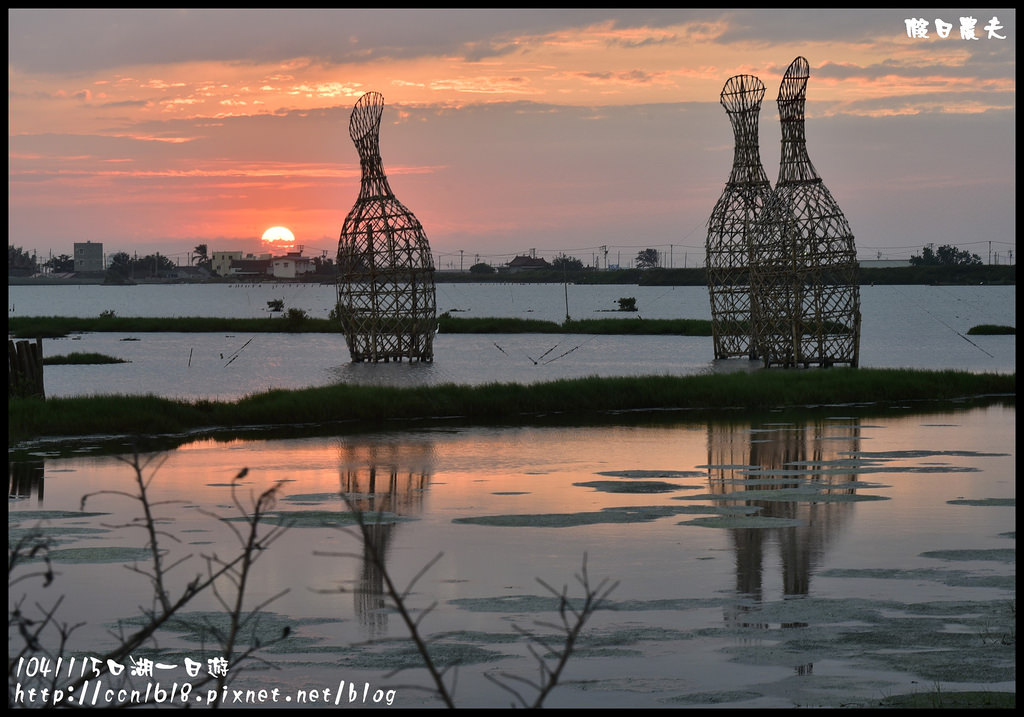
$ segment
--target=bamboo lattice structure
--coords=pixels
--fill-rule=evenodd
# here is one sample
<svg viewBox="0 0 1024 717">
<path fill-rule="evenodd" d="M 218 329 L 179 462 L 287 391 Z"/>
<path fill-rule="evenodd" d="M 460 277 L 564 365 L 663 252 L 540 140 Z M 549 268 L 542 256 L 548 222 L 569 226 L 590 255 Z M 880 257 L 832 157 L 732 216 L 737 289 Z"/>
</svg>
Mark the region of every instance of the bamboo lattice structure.
<svg viewBox="0 0 1024 717">
<path fill-rule="evenodd" d="M 729 79 L 723 88 L 720 100 L 728 115 L 735 137 L 734 162 L 726 186 L 709 219 L 706 243 L 706 261 L 715 357 L 720 359 L 743 356 L 757 358 L 751 331 L 751 302 L 749 260 L 752 243 L 756 238 L 764 208 L 771 195 L 771 187 L 760 158 L 758 132 L 759 112 L 766 88 L 756 76 L 738 75 Z"/>
<path fill-rule="evenodd" d="M 762 228 L 751 250 L 751 270 L 753 335 L 756 348 L 766 366 L 797 366 L 846 364 L 859 365 L 860 313 L 858 269 L 854 239 L 845 216 L 812 165 L 806 149 L 804 108 L 809 71 L 808 60 L 798 56 L 786 71 L 779 90 L 778 103 L 782 134 L 782 151 L 778 181 L 763 214 Z"/>
<path fill-rule="evenodd" d="M 386 177 L 379 151 L 379 132 L 384 104 L 382 94 L 371 92 L 360 97 L 351 114 L 349 132 L 360 156 L 361 172 L 360 193 L 341 230 L 338 252 L 338 312 L 353 362 L 433 361 L 433 340 L 437 327 L 434 268 L 428 241 L 420 222 L 395 196 Z"/>
</svg>

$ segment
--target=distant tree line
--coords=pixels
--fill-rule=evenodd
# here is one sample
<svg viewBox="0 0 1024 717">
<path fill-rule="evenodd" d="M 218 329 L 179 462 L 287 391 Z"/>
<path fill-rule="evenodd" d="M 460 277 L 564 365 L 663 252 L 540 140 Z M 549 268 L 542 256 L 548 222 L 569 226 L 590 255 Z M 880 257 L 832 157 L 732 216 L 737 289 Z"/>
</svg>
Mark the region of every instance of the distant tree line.
<svg viewBox="0 0 1024 717">
<path fill-rule="evenodd" d="M 912 256 L 909 263 L 913 266 L 973 266 L 984 264 L 978 255 L 949 245 L 940 246 L 937 250 L 930 245 L 923 248 L 921 254 Z M 647 248 L 639 251 L 635 259 L 635 268 L 639 270 L 661 269 L 662 254 L 655 248 Z M 559 254 L 551 263 L 551 267 L 559 272 L 580 272 L 594 269 L 591 267 L 585 267 L 582 261 L 575 257 Z M 497 272 L 496 268 L 486 263 L 477 263 L 470 267 L 469 271 L 474 274 L 492 274 Z"/>
<path fill-rule="evenodd" d="M 111 256 L 107 270 L 107 278 L 124 280 L 168 277 L 176 273 L 178 267 L 167 257 L 156 253 L 140 257 L 130 255 L 126 252 L 117 252 Z"/>
<path fill-rule="evenodd" d="M 910 263 L 915 266 L 962 266 L 983 265 L 982 259 L 976 254 L 972 254 L 966 250 L 962 250 L 950 245 L 943 245 L 934 251 L 930 245 L 923 248 L 921 255 L 911 256 Z"/>
<path fill-rule="evenodd" d="M 707 286 L 707 277 L 704 267 L 639 269 L 635 268 L 603 270 L 588 267 L 576 272 L 563 272 L 553 268 L 521 271 L 511 274 L 506 272 L 498 273 L 492 269 L 488 272 L 437 272 L 434 280 L 440 283 L 477 282 L 560 283 L 567 281 L 574 284 L 602 285 L 677 286 Z M 940 265 L 867 268 L 863 267 L 859 270 L 860 285 L 898 285 L 977 284 L 992 284 L 1011 285 L 1016 283 L 1016 265 L 961 264 L 957 265 Z"/>
<path fill-rule="evenodd" d="M 955 283 L 1015 283 L 1015 265 L 985 266 L 979 255 L 945 244 L 935 249 L 929 245 L 910 258 L 910 266 L 885 268 L 861 268 L 861 283 L 910 284 Z M 560 282 L 568 280 L 574 283 L 607 284 L 672 285 L 686 286 L 707 284 L 704 268 L 667 268 L 661 266 L 661 255 L 656 249 L 648 248 L 638 252 L 634 268 L 603 270 L 586 265 L 578 258 L 560 254 L 551 262 L 550 268 L 521 271 L 513 275 L 518 282 Z M 171 277 L 178 269 L 170 259 L 157 253 L 140 257 L 119 252 L 110 256 L 106 279 L 111 282 Z M 22 248 L 9 244 L 8 272 L 10 276 L 29 276 L 45 269 L 55 273 L 73 273 L 74 258 L 64 253 L 39 264 L 36 257 Z M 437 272 L 435 279 L 442 282 L 490 280 L 509 281 L 510 275 L 480 261 L 470 267 L 468 273 Z M 338 269 L 332 258 L 316 256 L 312 258 L 313 275 L 323 279 L 337 277 Z M 199 244 L 193 250 L 191 263 L 214 275 L 207 244 Z"/>
<path fill-rule="evenodd" d="M 29 254 L 20 247 L 9 245 L 8 273 L 12 276 L 28 276 L 38 272 L 38 268 L 35 257 Z"/>
<path fill-rule="evenodd" d="M 212 271 L 212 260 L 208 254 L 208 245 L 204 243 L 194 248 L 190 261 L 199 268 L 204 269 L 208 271 Z"/>
<path fill-rule="evenodd" d="M 594 271 L 597 267 L 589 267 L 584 265 L 583 261 L 578 258 L 561 253 L 551 261 L 550 269 L 534 269 L 529 271 L 549 272 L 553 270 L 563 276 L 567 273 L 575 272 Z M 636 258 L 636 268 L 641 269 L 655 268 L 660 266 L 660 253 L 655 249 L 648 248 L 639 252 Z M 473 265 L 468 269 L 471 274 L 484 275 L 497 273 L 498 269 L 487 263 L 481 262 Z"/>
</svg>

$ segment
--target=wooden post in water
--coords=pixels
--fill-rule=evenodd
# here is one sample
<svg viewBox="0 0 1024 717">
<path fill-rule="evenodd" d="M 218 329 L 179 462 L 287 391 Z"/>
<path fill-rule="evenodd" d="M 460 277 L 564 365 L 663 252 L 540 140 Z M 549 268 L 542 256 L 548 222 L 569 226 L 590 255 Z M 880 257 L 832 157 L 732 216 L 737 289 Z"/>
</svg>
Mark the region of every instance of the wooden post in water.
<svg viewBox="0 0 1024 717">
<path fill-rule="evenodd" d="M 34 397 L 45 398 L 43 376 L 42 346 L 41 338 L 37 338 L 34 342 L 9 340 L 9 397 Z"/>
</svg>

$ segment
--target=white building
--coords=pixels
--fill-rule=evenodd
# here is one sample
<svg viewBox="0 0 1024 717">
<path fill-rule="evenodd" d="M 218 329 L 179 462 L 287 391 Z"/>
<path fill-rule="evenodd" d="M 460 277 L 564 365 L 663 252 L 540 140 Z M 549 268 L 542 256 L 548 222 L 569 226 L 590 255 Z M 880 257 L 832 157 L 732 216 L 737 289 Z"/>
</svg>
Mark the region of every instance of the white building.
<svg viewBox="0 0 1024 717">
<path fill-rule="evenodd" d="M 272 256 L 266 253 L 258 255 L 249 253 L 242 257 L 236 259 L 232 259 L 229 271 L 229 275 L 235 277 L 259 277 L 272 275 Z"/>
<path fill-rule="evenodd" d="M 103 244 L 88 241 L 83 243 L 74 242 L 74 272 L 100 272 L 104 271 Z"/>
<path fill-rule="evenodd" d="M 271 262 L 271 275 L 277 278 L 295 278 L 313 272 L 314 268 L 311 259 L 301 255 L 301 250 L 297 251 L 292 251 L 281 257 L 274 257 Z"/>
<path fill-rule="evenodd" d="M 241 260 L 243 255 L 241 251 L 213 251 L 211 261 L 211 270 L 216 274 L 223 277 L 228 276 L 231 272 L 231 265 L 232 261 Z"/>
</svg>

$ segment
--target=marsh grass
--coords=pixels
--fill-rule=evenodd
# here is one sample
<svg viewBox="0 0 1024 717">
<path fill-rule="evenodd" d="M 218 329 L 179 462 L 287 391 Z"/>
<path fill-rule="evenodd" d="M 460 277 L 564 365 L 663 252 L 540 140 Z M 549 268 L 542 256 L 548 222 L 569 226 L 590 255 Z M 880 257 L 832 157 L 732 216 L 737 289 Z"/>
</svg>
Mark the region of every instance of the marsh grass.
<svg viewBox="0 0 1024 717">
<path fill-rule="evenodd" d="M 342 333 L 338 320 L 313 318 L 300 309 L 290 309 L 288 313 L 277 317 L 248 319 L 205 317 L 120 317 L 109 315 L 97 317 L 9 317 L 9 333 L 16 338 L 59 338 L 73 333 L 96 332 L 141 333 Z M 571 319 L 561 322 L 533 319 L 486 317 L 455 317 L 446 311 L 437 318 L 438 332 L 446 334 L 514 334 L 527 333 L 550 334 L 712 336 L 712 322 L 704 319 L 645 319 L 638 315 L 625 318 Z M 968 331 L 968 335 L 1015 335 L 1015 327 L 999 325 L 976 325 Z M 842 327 L 833 326 L 827 329 L 840 334 Z"/>
<path fill-rule="evenodd" d="M 1015 327 L 1003 325 L 981 324 L 983 325 L 977 325 L 968 330 L 968 335 L 1015 335 Z"/>
<path fill-rule="evenodd" d="M 441 315 L 438 320 L 440 333 L 459 334 L 504 333 L 579 334 L 608 335 L 657 335 L 712 336 L 711 321 L 693 319 L 643 319 L 638 317 L 567 320 L 561 323 L 552 321 L 512 318 L 455 318 L 446 313 Z"/>
<path fill-rule="evenodd" d="M 9 331 L 15 338 L 57 338 L 80 332 L 152 333 L 165 332 L 192 333 L 341 333 L 341 323 L 335 320 L 287 314 L 276 318 L 253 318 L 249 319 L 201 317 L 159 318 L 102 316 L 94 318 L 84 317 L 9 317 Z M 636 317 L 575 320 L 563 322 L 513 318 L 463 318 L 444 313 L 438 317 L 438 332 L 454 334 L 509 333 L 642 335 L 672 335 L 711 336 L 711 322 L 697 319 L 641 319 Z"/>
<path fill-rule="evenodd" d="M 300 331 L 304 333 L 340 333 L 339 324 L 325 319 L 316 319 L 303 316 L 300 320 L 286 317 L 245 319 L 206 317 L 119 317 L 110 315 L 97 317 L 10 317 L 8 330 L 15 338 L 59 338 L 73 333 L 100 332 L 131 333 L 160 333 L 169 332 L 192 333 L 287 333 Z"/>
<path fill-rule="evenodd" d="M 990 395 L 1015 396 L 1015 374 L 1003 374 L 901 369 L 858 369 L 839 367 L 828 369 L 796 370 L 775 369 L 733 374 L 568 379 L 534 384 L 498 383 L 476 386 L 450 384 L 413 387 L 389 387 L 342 384 L 297 390 L 275 390 L 254 394 L 235 401 L 177 400 L 148 395 L 104 395 L 68 398 L 9 398 L 9 443 L 45 436 L 148 435 L 257 426 L 306 426 L 312 424 L 332 424 L 332 430 L 363 430 L 391 425 L 396 421 L 459 421 L 472 424 L 517 423 L 548 415 L 584 419 L 608 412 L 671 409 L 710 412 L 832 405 L 941 400 Z"/>
<path fill-rule="evenodd" d="M 107 364 L 130 363 L 127 360 L 98 353 L 84 352 L 73 352 L 66 355 L 60 355 L 43 358 L 43 365 L 90 365 Z"/>
<path fill-rule="evenodd" d="M 877 705 L 882 708 L 923 709 L 1015 709 L 1015 693 L 1003 692 L 970 691 L 956 692 L 943 691 L 940 687 L 936 687 L 935 691 L 931 692 L 900 695 L 885 698 Z"/>
</svg>

